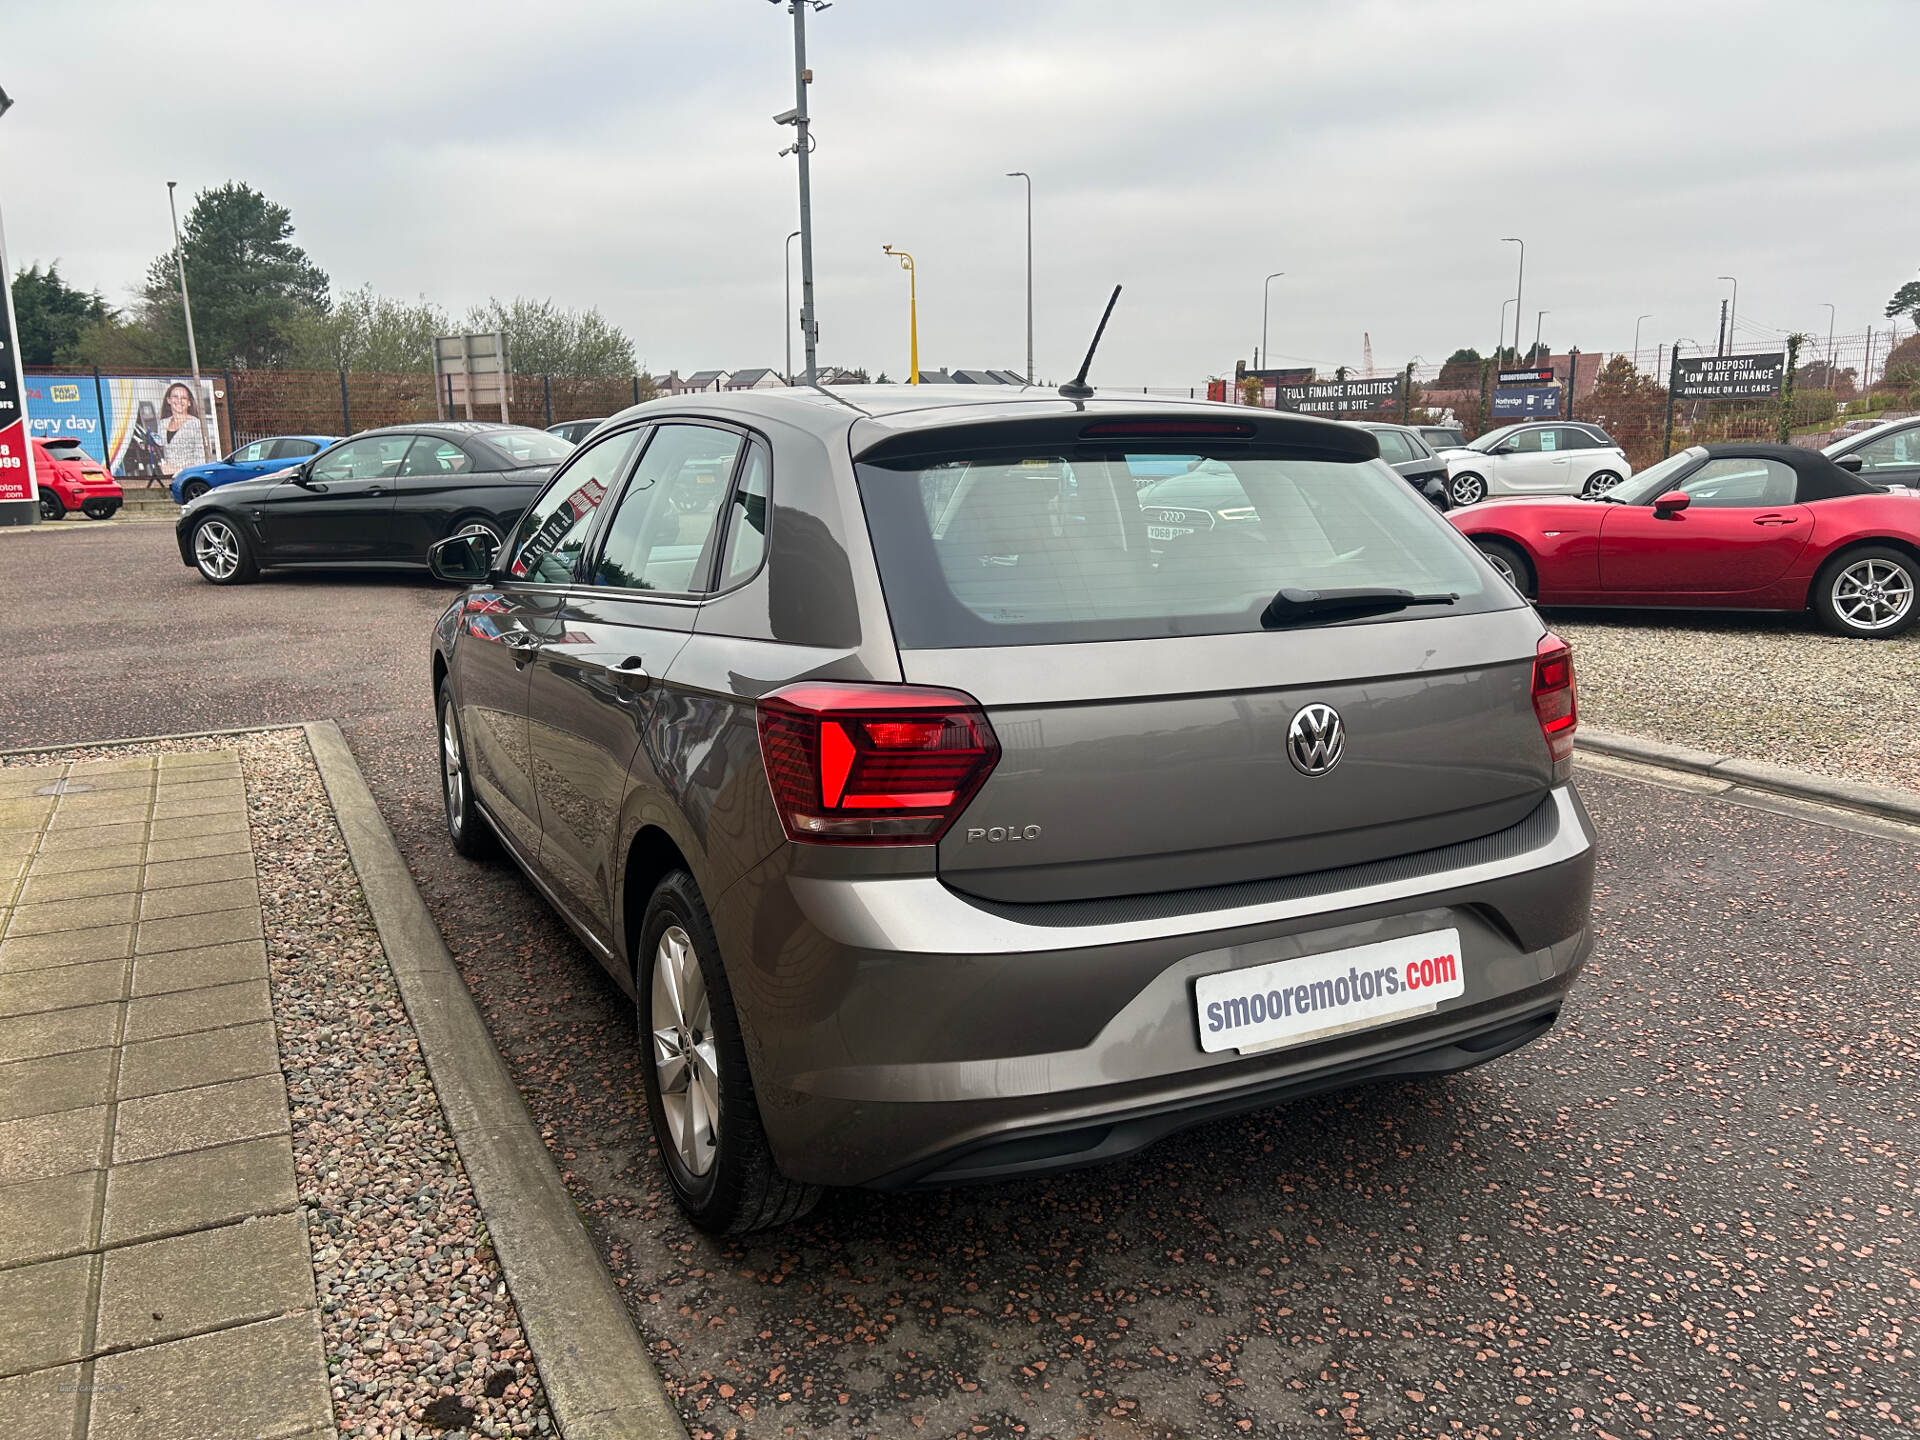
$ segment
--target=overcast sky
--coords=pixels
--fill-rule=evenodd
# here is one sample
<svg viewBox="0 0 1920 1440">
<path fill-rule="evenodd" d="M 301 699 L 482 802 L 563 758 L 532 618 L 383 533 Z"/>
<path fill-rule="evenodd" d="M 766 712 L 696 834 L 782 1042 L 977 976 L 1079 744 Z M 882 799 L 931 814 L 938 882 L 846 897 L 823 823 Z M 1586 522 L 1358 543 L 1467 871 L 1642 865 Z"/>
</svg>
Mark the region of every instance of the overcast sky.
<svg viewBox="0 0 1920 1440">
<path fill-rule="evenodd" d="M 1517 234 L 1527 241 L 1523 335 L 1530 343 L 1538 309 L 1552 348 L 1627 349 L 1640 312 L 1648 364 L 1656 339 L 1713 339 L 1725 273 L 1738 276 L 1742 339 L 1791 328 L 1861 332 L 1920 263 L 1914 220 L 1920 185 L 1920 3 L 1910 0 L 1540 3 L 1536 0 L 1142 0 L 841 0 L 809 19 L 820 360 L 905 375 L 907 279 L 879 249 L 889 242 L 917 256 L 923 365 L 1023 366 L 1023 190 L 1009 169 L 1034 175 L 1037 371 L 1056 381 L 1075 369 L 1110 287 L 1126 284 L 1093 377 L 1107 384 L 1202 385 L 1260 342 L 1262 276 L 1275 269 L 1269 342 L 1276 363 L 1359 364 L 1365 331 L 1380 369 L 1492 342 L 1502 298 L 1513 294 Z M 519 293 L 603 310 L 653 370 L 783 364 L 782 242 L 798 222 L 795 167 L 770 116 L 793 105 L 790 17 L 767 0 L 621 0 L 146 3 L 9 5 L 1 81 L 18 105 L 0 124 L 0 200 L 14 263 L 58 259 L 69 279 L 121 301 L 169 240 L 166 193 L 243 179 L 291 209 L 299 241 L 342 291 L 363 284 L 448 307 Z"/>
</svg>

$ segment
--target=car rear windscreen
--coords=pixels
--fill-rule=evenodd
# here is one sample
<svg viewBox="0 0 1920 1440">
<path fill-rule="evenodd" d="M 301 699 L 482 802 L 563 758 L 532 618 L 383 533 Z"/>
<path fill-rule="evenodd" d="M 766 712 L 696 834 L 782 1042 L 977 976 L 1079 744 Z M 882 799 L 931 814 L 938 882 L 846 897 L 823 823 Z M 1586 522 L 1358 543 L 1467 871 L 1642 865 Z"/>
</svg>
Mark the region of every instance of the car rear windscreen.
<svg viewBox="0 0 1920 1440">
<path fill-rule="evenodd" d="M 1462 538 L 1382 462 L 1308 459 L 1224 443 L 1209 453 L 1078 449 L 1065 454 L 1008 451 L 858 463 L 856 471 L 897 642 L 903 650 L 1084 642 L 1255 631 L 1278 590 L 1392 589 L 1456 598 L 1445 608 L 1413 608 L 1341 623 L 1377 623 L 1513 607 L 1523 602 L 1489 573 Z"/>
</svg>

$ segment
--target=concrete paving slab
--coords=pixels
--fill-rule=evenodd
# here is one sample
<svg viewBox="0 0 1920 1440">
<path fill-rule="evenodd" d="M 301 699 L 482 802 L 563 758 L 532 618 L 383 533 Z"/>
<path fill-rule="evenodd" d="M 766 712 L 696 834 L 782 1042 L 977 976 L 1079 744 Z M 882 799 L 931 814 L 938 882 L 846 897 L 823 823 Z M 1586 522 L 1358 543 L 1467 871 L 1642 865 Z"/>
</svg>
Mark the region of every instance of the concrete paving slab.
<svg viewBox="0 0 1920 1440">
<path fill-rule="evenodd" d="M 122 771 L 96 771 L 79 773 L 66 777 L 62 790 L 66 793 L 103 793 L 131 790 L 153 790 L 156 774 L 151 770 L 126 770 Z"/>
<path fill-rule="evenodd" d="M 204 915 L 219 911 L 259 905 L 257 883 L 249 877 L 146 891 L 141 898 L 139 918 L 143 921 L 193 915 Z"/>
<path fill-rule="evenodd" d="M 7 938 L 93 928 L 132 921 L 136 916 L 137 896 L 128 892 L 20 905 L 15 908 L 6 932 Z"/>
<path fill-rule="evenodd" d="M 0 1268 L 60 1258 L 88 1251 L 93 1241 L 93 1219 L 98 1189 L 108 1173 L 100 1169 L 73 1173 L 0 1187 Z M 0 1406 L 0 1417 L 8 1413 Z"/>
<path fill-rule="evenodd" d="M 71 873 L 81 873 L 110 868 L 139 865 L 146 856 L 146 846 L 142 841 L 134 841 L 85 849 L 45 851 L 33 857 L 27 871 L 28 879 Z"/>
<path fill-rule="evenodd" d="M 139 772 L 151 772 L 156 769 L 156 755 L 129 755 L 123 754 L 77 759 L 70 764 L 69 773 L 75 776 L 82 776 L 106 773 Z"/>
<path fill-rule="evenodd" d="M 61 794 L 55 802 L 49 829 L 127 822 L 147 817 L 153 804 L 152 793 L 142 788 Z"/>
<path fill-rule="evenodd" d="M 0 940 L 0 973 L 34 970 L 101 960 L 128 958 L 132 952 L 133 929 L 132 925 L 112 925 L 91 929 L 54 932 L 47 934 Z"/>
<path fill-rule="evenodd" d="M 232 1222 L 249 1216 L 289 1210 L 298 1200 L 291 1141 L 283 1134 L 112 1167 L 108 1172 L 101 1242 L 110 1245 Z"/>
<path fill-rule="evenodd" d="M 80 1365 L 68 1365 L 0 1379 L 0 1415 L 6 1415 L 8 1440 L 77 1440 L 86 1394 Z"/>
<path fill-rule="evenodd" d="M 136 955 L 262 938 L 262 919 L 259 907 L 255 904 L 241 908 L 141 922 L 137 931 L 135 949 Z"/>
<path fill-rule="evenodd" d="M 284 1080 L 276 1074 L 122 1101 L 118 1108 L 112 1161 L 121 1164 L 290 1130 Z"/>
<path fill-rule="evenodd" d="M 0 775 L 0 797 L 11 798 L 23 795 L 30 795 L 33 791 L 62 779 L 65 773 L 65 766 L 56 764 L 7 770 L 4 775 Z"/>
<path fill-rule="evenodd" d="M 222 833 L 246 832 L 247 820 L 244 811 L 219 814 L 164 818 L 153 821 L 150 838 L 157 840 L 187 839 Z"/>
<path fill-rule="evenodd" d="M 132 995 L 139 997 L 266 978 L 268 972 L 264 943 L 257 939 L 159 953 L 140 957 L 133 964 Z"/>
<path fill-rule="evenodd" d="M 108 1107 L 99 1106 L 4 1122 L 0 1122 L 0 1185 L 102 1168 L 106 1162 Z"/>
<path fill-rule="evenodd" d="M 94 1260 L 83 1255 L 0 1271 L 0 1375 L 20 1374 L 80 1360 L 85 1352 L 84 1337 Z"/>
<path fill-rule="evenodd" d="M 239 766 L 240 760 L 238 752 L 233 750 L 212 750 L 208 751 L 191 751 L 165 752 L 149 759 L 157 760 L 158 768 L 163 776 L 171 772 L 199 769 L 212 766 Z"/>
<path fill-rule="evenodd" d="M 142 869 L 136 864 L 111 867 L 89 867 L 52 874 L 37 874 L 26 880 L 18 899 L 23 906 L 91 897 L 135 892 L 142 888 Z"/>
<path fill-rule="evenodd" d="M 21 972 L 0 972 L 0 1016 L 15 1016 L 46 1010 L 76 1007 L 123 999 L 127 985 L 129 964 L 124 958 Z"/>
<path fill-rule="evenodd" d="M 115 1002 L 89 1006 L 38 1012 L 25 1015 L 0 1018 L 0 1064 L 119 1044 L 122 1006 Z"/>
<path fill-rule="evenodd" d="M 271 1021 L 227 1029 L 211 1040 L 203 1033 L 172 1036 L 123 1046 L 119 1079 L 119 1095 L 122 1100 L 279 1073 L 279 1055 Z"/>
<path fill-rule="evenodd" d="M 149 863 L 167 863 L 211 856 L 251 853 L 250 834 L 244 826 L 235 829 L 208 834 L 168 839 L 157 838 L 145 848 L 145 856 Z"/>
<path fill-rule="evenodd" d="M 100 1048 L 0 1064 L 0 1120 L 8 1120 L 103 1104 L 110 1100 L 113 1049 Z"/>
<path fill-rule="evenodd" d="M 26 796 L 0 799 L 0 830 L 37 830 L 45 827 L 54 807 L 54 800 L 50 797 Z"/>
<path fill-rule="evenodd" d="M 66 827 L 48 831 L 41 837 L 40 854 L 77 851 L 142 842 L 148 838 L 146 821 Z"/>
<path fill-rule="evenodd" d="M 332 1409 L 316 1311 L 305 1312 L 104 1357 L 96 1365 L 89 1423 L 89 1440 L 272 1440 L 331 1427 Z"/>
<path fill-rule="evenodd" d="M 270 991 L 264 979 L 136 998 L 129 1006 L 122 1039 L 127 1044 L 266 1021 L 272 1019 Z M 212 1043 L 225 1043 L 223 1037 Z"/>
<path fill-rule="evenodd" d="M 154 819 L 168 821 L 187 818 L 230 819 L 236 818 L 244 821 L 247 812 L 244 797 L 235 786 L 236 793 L 231 796 L 208 796 L 176 799 L 172 798 L 181 789 L 199 789 L 203 787 L 184 787 L 163 791 L 152 812 Z"/>
<path fill-rule="evenodd" d="M 141 887 L 149 891 L 174 887 L 253 877 L 256 871 L 251 851 L 233 853 L 147 864 L 141 879 Z"/>
<path fill-rule="evenodd" d="M 154 1344 L 314 1307 L 317 1300 L 303 1212 L 295 1211 L 108 1251 L 103 1262 L 96 1345 L 108 1349 Z"/>
<path fill-rule="evenodd" d="M 25 856 L 35 850 L 39 837 L 38 832 L 30 830 L 0 830 L 0 858 L 9 858 Z"/>
</svg>

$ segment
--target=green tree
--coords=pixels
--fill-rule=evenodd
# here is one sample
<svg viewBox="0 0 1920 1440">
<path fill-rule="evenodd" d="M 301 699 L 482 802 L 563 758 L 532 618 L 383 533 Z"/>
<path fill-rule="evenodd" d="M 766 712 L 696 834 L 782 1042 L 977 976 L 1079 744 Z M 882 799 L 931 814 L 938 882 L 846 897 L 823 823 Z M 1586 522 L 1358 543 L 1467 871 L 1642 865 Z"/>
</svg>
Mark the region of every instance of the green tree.
<svg viewBox="0 0 1920 1440">
<path fill-rule="evenodd" d="M 510 366 L 518 374 L 595 377 L 637 374 L 633 344 L 623 331 L 604 318 L 596 308 L 574 311 L 556 306 L 551 300 L 535 301 L 518 296 L 509 303 L 495 298 L 469 310 L 462 324 L 467 333 L 505 332 Z"/>
<path fill-rule="evenodd" d="M 1610 403 L 1622 401 L 1664 399 L 1665 390 L 1655 378 L 1642 374 L 1633 363 L 1632 356 L 1617 352 L 1605 364 L 1598 375 L 1592 397 L 1592 403 L 1603 407 Z"/>
<path fill-rule="evenodd" d="M 1483 357 L 1478 350 L 1470 347 L 1462 347 L 1451 353 L 1443 364 L 1435 388 L 1446 390 L 1476 389 L 1479 385 Z"/>
<path fill-rule="evenodd" d="M 1886 357 L 1882 373 L 1881 384 L 1900 391 L 1909 391 L 1920 387 L 1920 333 L 1897 343 Z"/>
<path fill-rule="evenodd" d="M 69 286 L 59 274 L 57 259 L 43 271 L 36 264 L 16 273 L 13 283 L 13 301 L 19 329 L 17 340 L 21 363 L 31 366 L 51 366 L 74 347 L 87 329 L 110 318 L 111 312 L 99 292 L 82 291 Z"/>
<path fill-rule="evenodd" d="M 423 296 L 413 304 L 377 294 L 370 283 L 337 299 L 326 312 L 308 311 L 297 317 L 288 330 L 288 363 L 297 368 L 428 373 L 432 367 L 432 343 L 435 337 L 450 334 L 451 323 L 444 311 Z"/>
<path fill-rule="evenodd" d="M 328 278 L 294 242 L 290 212 L 242 182 L 230 182 L 197 195 L 182 224 L 182 246 L 200 356 L 205 367 L 263 367 L 286 363 L 293 333 L 302 319 L 328 310 Z M 145 288 L 144 323 L 159 336 L 185 343 L 174 252 L 169 251 L 151 262 Z"/>
<path fill-rule="evenodd" d="M 1900 286 L 1888 303 L 1884 313 L 1888 318 L 1895 318 L 1904 314 L 1912 317 L 1920 325 L 1920 281 L 1910 281 Z"/>
</svg>

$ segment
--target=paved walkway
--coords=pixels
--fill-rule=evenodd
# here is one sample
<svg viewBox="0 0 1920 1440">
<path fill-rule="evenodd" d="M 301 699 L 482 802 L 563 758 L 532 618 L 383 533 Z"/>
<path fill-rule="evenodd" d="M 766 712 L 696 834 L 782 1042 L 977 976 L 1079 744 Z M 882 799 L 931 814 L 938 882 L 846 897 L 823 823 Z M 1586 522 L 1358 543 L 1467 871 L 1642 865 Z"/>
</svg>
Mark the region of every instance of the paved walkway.
<svg viewBox="0 0 1920 1440">
<path fill-rule="evenodd" d="M 275 1440 L 333 1435 L 332 1414 L 304 1215 L 298 1205 L 286 1093 L 272 1019 L 261 916 L 238 756 L 225 751 L 91 760 L 0 772 L 0 1407 L 9 1440 Z"/>
</svg>

